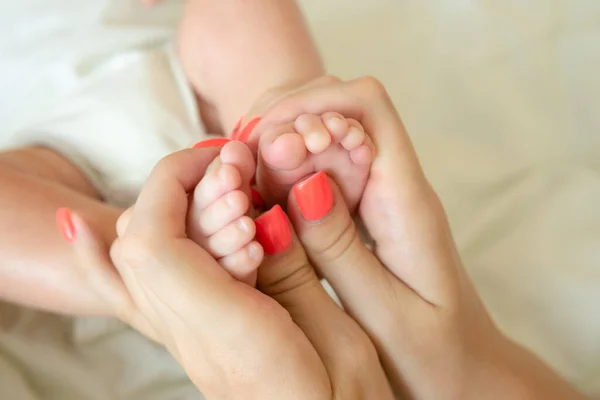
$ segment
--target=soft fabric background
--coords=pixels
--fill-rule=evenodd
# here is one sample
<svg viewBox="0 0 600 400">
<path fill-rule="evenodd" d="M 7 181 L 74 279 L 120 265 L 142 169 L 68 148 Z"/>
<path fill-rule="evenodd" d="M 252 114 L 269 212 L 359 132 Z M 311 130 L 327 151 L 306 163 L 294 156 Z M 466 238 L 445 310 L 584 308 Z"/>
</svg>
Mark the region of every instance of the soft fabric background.
<svg viewBox="0 0 600 400">
<path fill-rule="evenodd" d="M 600 397 L 600 111 L 600 2 L 596 0 L 466 0 L 426 2 L 419 0 L 302 0 L 302 5 L 331 72 L 346 78 L 369 74 L 380 78 L 388 88 L 410 132 L 427 173 L 444 202 L 466 266 L 495 320 L 506 333 L 531 349 L 588 394 Z M 0 144 L 31 124 L 37 123 L 47 110 L 86 83 L 87 72 L 106 59 L 118 60 L 119 55 L 152 47 L 170 40 L 182 1 L 169 1 L 154 10 L 144 10 L 131 0 L 1 0 L 0 7 Z M 161 350 L 111 320 L 69 320 L 4 306 L 0 310 L 0 395 L 6 399 L 194 399 L 198 397 L 175 365 Z"/>
</svg>

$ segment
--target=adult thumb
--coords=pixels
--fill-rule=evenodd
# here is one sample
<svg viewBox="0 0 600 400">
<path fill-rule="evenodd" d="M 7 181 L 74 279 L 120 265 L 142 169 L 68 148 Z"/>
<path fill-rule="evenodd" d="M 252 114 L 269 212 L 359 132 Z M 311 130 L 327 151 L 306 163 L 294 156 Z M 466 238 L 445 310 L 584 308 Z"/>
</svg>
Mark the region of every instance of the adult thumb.
<svg viewBox="0 0 600 400">
<path fill-rule="evenodd" d="M 357 229 L 336 183 L 321 171 L 295 185 L 291 192 L 288 203 L 288 213 L 303 247 L 315 268 L 332 286 L 347 312 L 355 318 L 377 343 L 382 334 L 387 334 L 392 321 L 397 319 L 398 306 L 417 309 L 423 305 L 422 299 L 411 289 L 389 271 L 359 238 Z"/>
<path fill-rule="evenodd" d="M 265 250 L 265 259 L 258 272 L 258 288 L 264 293 L 275 299 L 288 311 L 296 325 L 300 327 L 319 355 L 327 372 L 336 398 L 374 398 L 383 399 L 392 398 L 391 389 L 381 366 L 375 347 L 367 335 L 353 319 L 336 304 L 323 288 L 298 238 L 294 233 L 286 216 L 281 207 L 276 206 L 256 219 L 257 238 Z"/>
</svg>

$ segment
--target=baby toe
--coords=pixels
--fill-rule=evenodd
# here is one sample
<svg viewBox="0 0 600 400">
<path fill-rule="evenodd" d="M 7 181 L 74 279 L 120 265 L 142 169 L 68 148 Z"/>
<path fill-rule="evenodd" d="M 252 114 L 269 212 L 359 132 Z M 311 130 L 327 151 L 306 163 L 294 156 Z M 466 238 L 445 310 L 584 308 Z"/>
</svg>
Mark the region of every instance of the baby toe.
<svg viewBox="0 0 600 400">
<path fill-rule="evenodd" d="M 249 216 L 242 216 L 207 238 L 205 248 L 213 257 L 218 258 L 224 257 L 233 253 L 239 250 L 253 240 L 256 230 L 254 221 Z"/>
<path fill-rule="evenodd" d="M 250 202 L 246 194 L 239 190 L 235 190 L 226 194 L 220 199 L 204 209 L 198 214 L 197 225 L 188 229 L 189 233 L 194 239 L 197 237 L 201 238 L 210 236 L 222 229 L 233 221 L 239 218 L 248 212 Z"/>
<path fill-rule="evenodd" d="M 227 144 L 222 148 L 220 156 L 221 163 L 234 166 L 239 171 L 241 178 L 241 183 L 239 188 L 250 196 L 250 186 L 256 171 L 256 163 L 252 152 L 248 146 L 241 142 L 234 141 Z"/>
<path fill-rule="evenodd" d="M 256 273 L 257 269 L 262 262 L 264 257 L 264 252 L 262 247 L 257 241 L 252 241 L 241 249 L 218 260 L 221 266 L 233 276 L 236 279 L 244 282 L 252 286 L 254 286 L 256 282 Z"/>
<path fill-rule="evenodd" d="M 363 145 L 358 148 L 351 150 L 349 154 L 352 162 L 358 165 L 364 165 L 371 164 L 374 158 L 372 150 L 367 145 Z"/>
<path fill-rule="evenodd" d="M 331 144 L 332 140 L 331 135 L 320 117 L 312 114 L 303 114 L 297 118 L 294 124 L 294 127 L 299 134 L 304 138 L 305 145 L 309 152 L 316 154 L 323 152 Z"/>
<path fill-rule="evenodd" d="M 347 134 L 349 126 L 347 121 L 345 117 L 338 113 L 334 112 L 326 112 L 321 117 L 323 123 L 330 133 L 333 138 L 334 142 L 340 142 Z"/>
<path fill-rule="evenodd" d="M 348 119 L 349 128 L 345 137 L 341 141 L 341 145 L 346 149 L 351 151 L 358 148 L 363 145 L 366 135 L 362 126 L 359 122 L 353 119 Z"/>
<path fill-rule="evenodd" d="M 350 151 L 349 154 L 350 158 L 355 164 L 364 166 L 373 163 L 375 159 L 376 154 L 376 150 L 375 145 L 372 140 L 369 136 L 365 134 L 364 141 L 362 145 Z"/>
<path fill-rule="evenodd" d="M 298 168 L 304 161 L 307 157 L 307 150 L 302 137 L 295 132 L 292 124 L 287 124 L 267 131 L 261 136 L 259 147 L 259 157 L 262 163 L 271 169 L 289 171 Z"/>
<path fill-rule="evenodd" d="M 219 199 L 227 192 L 237 189 L 242 184 L 242 178 L 240 173 L 236 167 L 228 164 L 223 164 L 218 157 L 211 165 L 207 173 L 198 184 L 194 190 L 193 203 L 193 207 L 198 211 L 207 207 Z"/>
</svg>

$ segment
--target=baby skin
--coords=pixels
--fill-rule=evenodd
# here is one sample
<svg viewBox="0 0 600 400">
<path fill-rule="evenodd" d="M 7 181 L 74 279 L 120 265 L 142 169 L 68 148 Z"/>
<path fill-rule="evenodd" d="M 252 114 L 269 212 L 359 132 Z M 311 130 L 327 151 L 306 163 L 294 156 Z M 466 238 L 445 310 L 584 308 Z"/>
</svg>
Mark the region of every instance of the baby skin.
<svg viewBox="0 0 600 400">
<path fill-rule="evenodd" d="M 256 283 L 256 271 L 262 261 L 264 250 L 257 241 L 257 224 L 251 218 L 253 211 L 251 207 L 250 184 L 255 179 L 257 189 L 267 206 L 285 205 L 289 192 L 294 185 L 316 172 L 324 171 L 338 183 L 350 210 L 355 212 L 365 187 L 374 155 L 374 145 L 359 122 L 330 111 L 320 116 L 307 114 L 301 115 L 293 122 L 267 128 L 258 139 L 257 169 L 250 149 L 239 141 L 233 141 L 224 145 L 219 155 L 208 168 L 204 177 L 195 188 L 188 215 L 188 236 L 215 258 L 234 278 L 252 285 Z M 234 133 L 234 139 L 239 130 L 239 126 Z"/>
<path fill-rule="evenodd" d="M 193 192 L 188 211 L 187 236 L 205 249 L 227 271 L 236 279 L 254 285 L 256 281 L 256 271 L 263 259 L 263 248 L 255 239 L 256 227 L 254 221 L 251 217 L 250 182 L 254 175 L 255 163 L 250 149 L 240 142 L 231 142 L 222 147 L 220 154 L 209 166 L 204 176 Z"/>
<path fill-rule="evenodd" d="M 258 169 L 252 150 L 242 142 L 222 140 L 216 144 L 202 142 L 195 146 L 222 145 L 220 152 L 207 169 L 203 177 L 189 196 L 186 230 L 188 238 L 204 248 L 234 279 L 252 286 L 256 284 L 257 270 L 264 258 L 264 253 L 271 254 L 273 249 L 266 243 L 261 243 L 261 231 L 267 229 L 261 217 L 253 220 L 255 210 L 251 206 L 251 184 L 254 178 L 268 205 L 284 205 L 292 187 L 317 171 L 324 170 L 337 182 L 350 209 L 356 209 L 367 181 L 375 150 L 371 141 L 359 123 L 335 113 L 327 113 L 321 116 L 301 115 L 292 123 L 269 127 L 256 138 L 258 143 Z M 76 242 L 77 254 L 83 254 L 86 275 L 93 290 L 106 302 L 108 307 L 118 314 L 118 309 L 128 309 L 127 295 L 123 293 L 122 283 L 113 266 L 106 263 L 107 255 L 98 253 L 98 249 L 104 248 L 100 238 L 79 216 L 76 220 L 78 236 L 82 239 Z M 125 230 L 131 209 L 120 218 L 121 231 Z M 286 217 L 279 209 L 279 216 Z"/>
<path fill-rule="evenodd" d="M 219 155 L 210 165 L 190 196 L 187 225 L 187 236 L 206 250 L 234 278 L 252 286 L 256 284 L 257 270 L 264 258 L 264 250 L 257 240 L 257 226 L 261 222 L 253 220 L 254 210 L 251 206 L 251 182 L 255 179 L 258 190 L 269 206 L 278 205 L 285 206 L 289 191 L 294 185 L 316 172 L 323 170 L 338 183 L 350 210 L 354 211 L 358 205 L 367 181 L 374 154 L 373 144 L 358 121 L 331 112 L 320 116 L 304 114 L 300 116 L 292 123 L 278 125 L 266 129 L 258 139 L 258 169 L 251 149 L 240 141 L 219 141 L 214 145 L 223 145 Z M 199 142 L 195 147 L 210 146 L 209 142 Z"/>
<path fill-rule="evenodd" d="M 298 116 L 294 122 L 270 127 L 264 130 L 257 139 L 256 135 L 250 136 L 249 143 L 258 142 L 256 182 L 256 187 L 268 207 L 277 204 L 285 207 L 289 191 L 298 182 L 316 172 L 323 171 L 336 181 L 351 212 L 356 210 L 367 182 L 375 151 L 373 143 L 359 122 L 334 112 L 329 112 L 322 115 L 305 114 Z"/>
</svg>

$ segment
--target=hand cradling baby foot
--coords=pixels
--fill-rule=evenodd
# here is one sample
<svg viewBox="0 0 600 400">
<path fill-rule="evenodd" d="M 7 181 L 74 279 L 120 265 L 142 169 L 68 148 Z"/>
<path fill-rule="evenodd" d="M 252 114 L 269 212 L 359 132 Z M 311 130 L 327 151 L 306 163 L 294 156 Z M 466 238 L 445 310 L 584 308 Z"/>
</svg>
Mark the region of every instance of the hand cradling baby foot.
<svg viewBox="0 0 600 400">
<path fill-rule="evenodd" d="M 359 122 L 333 112 L 320 115 L 302 114 L 292 123 L 269 127 L 262 133 L 258 143 L 258 168 L 256 174 L 256 184 L 258 190 L 268 205 L 279 204 L 285 206 L 290 189 L 306 177 L 318 171 L 324 171 L 337 182 L 351 213 L 356 210 L 367 182 L 375 150 L 372 142 Z"/>
<path fill-rule="evenodd" d="M 258 169 L 251 150 L 242 142 L 249 138 L 259 119 L 255 119 L 236 129 L 233 142 L 225 138 L 213 139 L 198 143 L 195 147 L 223 146 L 219 155 L 212 163 L 201 180 L 190 195 L 187 226 L 187 236 L 206 250 L 234 278 L 253 286 L 256 282 L 257 270 L 263 259 L 264 253 L 273 253 L 282 249 L 274 249 L 266 243 L 264 248 L 259 244 L 266 231 L 276 231 L 277 225 L 271 218 L 287 225 L 287 220 L 281 209 L 265 214 L 255 222 L 252 203 L 262 206 L 263 197 L 266 206 L 281 205 L 285 207 L 288 195 L 293 186 L 301 189 L 303 179 L 319 171 L 324 171 L 337 182 L 351 211 L 356 209 L 366 184 L 375 150 L 371 141 L 357 121 L 345 118 L 338 113 L 327 113 L 320 116 L 304 114 L 298 117 L 294 122 L 270 127 L 260 134 L 257 151 Z M 258 191 L 250 188 L 254 177 Z"/>
<path fill-rule="evenodd" d="M 250 181 L 254 175 L 255 163 L 251 152 L 248 147 L 240 142 L 229 142 L 223 147 L 220 154 L 211 164 L 193 192 L 189 207 L 187 229 L 188 236 L 208 252 L 236 279 L 254 286 L 256 279 L 256 271 L 263 258 L 263 248 L 254 240 L 256 231 L 255 223 L 249 215 L 251 210 L 250 191 Z M 206 142 L 200 142 L 201 148 Z"/>
</svg>

